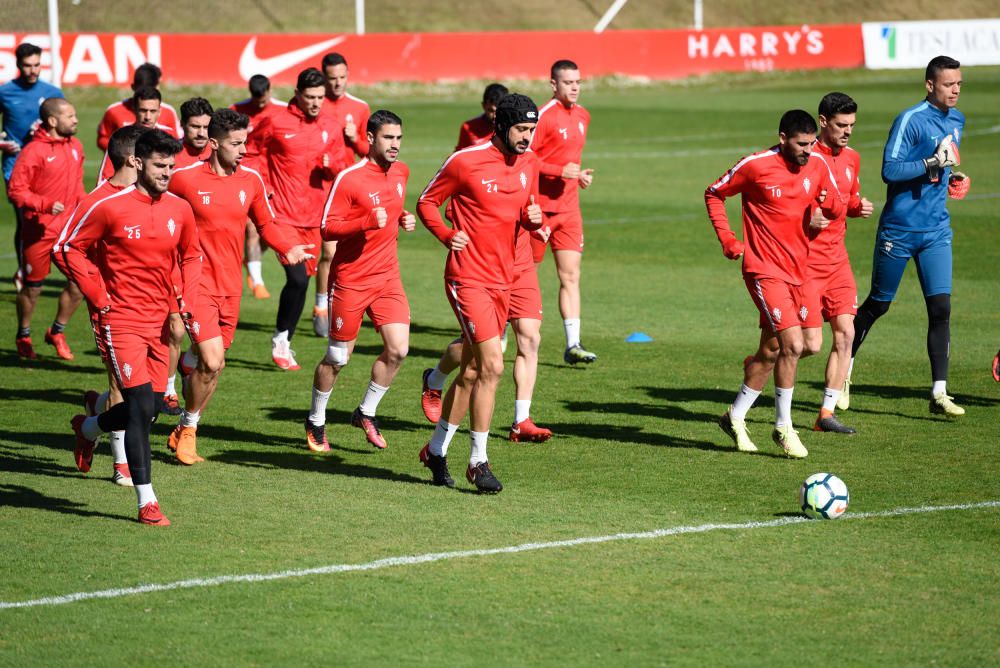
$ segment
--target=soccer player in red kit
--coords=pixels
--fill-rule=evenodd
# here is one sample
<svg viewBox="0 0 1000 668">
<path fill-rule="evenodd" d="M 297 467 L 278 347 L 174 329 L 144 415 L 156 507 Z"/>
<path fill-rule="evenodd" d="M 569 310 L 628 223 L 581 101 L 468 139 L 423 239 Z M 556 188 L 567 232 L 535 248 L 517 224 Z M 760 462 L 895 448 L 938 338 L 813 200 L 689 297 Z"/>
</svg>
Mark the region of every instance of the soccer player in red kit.
<svg viewBox="0 0 1000 668">
<path fill-rule="evenodd" d="M 84 195 L 83 176 L 84 155 L 81 142 L 75 137 L 78 123 L 74 106 L 62 98 L 48 98 L 39 107 L 41 125 L 21 151 L 13 170 L 8 188 L 8 198 L 21 211 L 22 224 L 19 255 L 22 284 L 16 298 L 18 321 L 16 348 L 19 356 L 28 359 L 37 358 L 31 339 L 31 321 L 45 278 L 49 274 L 52 248 L 62 228 L 62 222 Z M 75 283 L 70 279 L 60 295 L 57 313 L 52 325 L 45 333 L 45 342 L 54 346 L 59 357 L 70 360 L 74 357 L 62 331 L 83 297 Z"/>
<path fill-rule="evenodd" d="M 483 113 L 466 121 L 461 126 L 455 150 L 459 150 L 473 145 L 490 138 L 494 132 L 494 122 L 497 104 L 510 91 L 500 83 L 490 83 L 484 90 L 482 101 Z"/>
<path fill-rule="evenodd" d="M 810 290 L 820 295 L 821 313 L 811 313 L 806 326 L 822 326 L 821 318 L 829 322 L 833 336 L 833 343 L 826 367 L 824 397 L 814 430 L 850 434 L 856 430 L 844 425 L 834 415 L 848 371 L 854 334 L 853 320 L 857 310 L 857 289 L 844 241 L 847 225 L 846 218 L 870 217 L 874 211 L 872 203 L 860 195 L 860 158 L 858 153 L 848 145 L 856 120 L 857 104 L 850 96 L 839 92 L 831 92 L 824 96 L 819 105 L 818 116 L 820 129 L 816 149 L 829 164 L 842 199 L 846 205 L 846 214 L 834 220 L 828 220 L 818 211 L 811 222 L 807 280 L 811 283 Z"/>
<path fill-rule="evenodd" d="M 342 53 L 330 52 L 323 57 L 321 65 L 326 87 L 326 97 L 322 109 L 322 114 L 332 116 L 343 129 L 344 149 L 344 164 L 350 165 L 358 158 L 365 158 L 368 154 L 368 143 L 366 130 L 370 109 L 367 103 L 347 92 L 349 72 L 347 62 Z M 330 268 L 337 242 L 328 240 L 323 243 L 321 256 L 317 266 L 316 279 L 316 294 L 313 312 L 313 323 L 315 335 L 326 338 L 329 330 L 328 298 L 326 292 Z"/>
<path fill-rule="evenodd" d="M 249 143 L 265 160 L 276 221 L 295 244 L 320 244 L 320 216 L 328 190 L 338 172 L 346 167 L 343 129 L 332 115 L 321 113 L 326 91 L 324 75 L 314 67 L 299 72 L 294 98 L 282 112 L 263 120 L 256 128 Z M 285 265 L 286 282 L 279 299 L 275 333 L 272 338 L 272 359 L 279 368 L 289 370 L 301 369 L 289 345 L 305 304 L 310 276 L 316 273 L 316 260 L 309 260 L 303 264 Z"/>
<path fill-rule="evenodd" d="M 402 120 L 391 111 L 378 110 L 367 120 L 368 157 L 341 172 L 334 183 L 324 209 L 322 229 L 323 239 L 337 241 L 328 287 L 330 315 L 329 345 L 326 354 L 315 369 L 310 414 L 304 422 L 308 447 L 315 451 L 330 450 L 325 433 L 326 407 L 334 385 L 354 350 L 363 317 L 366 312 L 384 341 L 384 349 L 372 366 L 368 390 L 351 417 L 352 425 L 361 428 L 372 445 L 381 450 L 388 446 L 375 416 L 378 405 L 390 386 L 408 352 L 410 315 L 409 304 L 401 281 L 397 253 L 398 230 L 413 231 L 416 217 L 403 208 L 409 168 L 397 159 L 403 137 Z"/>
<path fill-rule="evenodd" d="M 289 245 L 273 221 L 265 186 L 259 173 L 240 164 L 245 152 L 248 118 L 227 108 L 212 114 L 207 127 L 209 142 L 209 159 L 175 171 L 169 191 L 189 202 L 194 213 L 203 255 L 200 292 L 188 326 L 196 354 L 189 351 L 185 356 L 185 367 L 192 369 L 185 385 L 185 407 L 178 425 L 169 438 L 168 444 L 181 463 L 190 465 L 203 461 L 196 451 L 196 432 L 202 412 L 213 395 L 237 326 L 242 290 L 242 255 L 247 218 L 253 222 L 266 242 L 289 263 L 297 264 L 313 257 L 309 252 L 311 245 Z"/>
<path fill-rule="evenodd" d="M 455 486 L 446 463 L 447 448 L 469 405 L 471 452 L 466 478 L 482 492 L 500 492 L 502 487 L 490 468 L 486 450 L 496 391 L 504 367 L 499 339 L 509 316 L 510 291 L 515 277 L 515 248 L 518 235 L 542 226 L 542 212 L 535 199 L 538 188 L 537 162 L 529 147 L 538 116 L 536 105 L 526 96 L 511 93 L 499 102 L 496 117 L 496 132 L 492 140 L 451 154 L 418 199 L 418 214 L 426 227 L 449 249 L 445 270 L 446 294 L 459 321 L 465 341 L 460 372 L 443 399 L 442 416 L 429 443 L 421 450 L 420 459 L 432 472 L 434 485 Z M 444 224 L 439 208 L 447 201 L 452 228 Z"/>
<path fill-rule="evenodd" d="M 808 246 L 807 228 L 813 209 L 818 205 L 826 218 L 836 219 L 846 211 L 827 161 L 814 150 L 817 129 L 815 121 L 805 110 L 790 110 L 783 115 L 779 124 L 779 144 L 741 160 L 705 191 L 706 208 L 726 257 L 734 260 L 743 257 L 744 282 L 760 314 L 761 339 L 757 354 L 745 364 L 744 383 L 734 402 L 720 420 L 720 426 L 741 451 L 753 452 L 757 450 L 746 430 L 745 416 L 765 385 L 773 367 L 768 361 L 770 350 L 779 349 L 774 363 L 776 420 L 772 438 L 789 457 L 802 458 L 808 454 L 792 425 L 791 406 L 797 364 L 808 342 L 802 328 L 811 312 L 819 310 L 818 296 L 809 292 L 806 277 Z M 725 207 L 725 198 L 741 194 L 744 244 L 740 242 L 730 228 Z M 809 340 L 811 352 L 818 352 L 822 334 L 818 340 Z"/>
<path fill-rule="evenodd" d="M 138 173 L 136 184 L 98 202 L 82 215 L 62 247 L 66 262 L 88 300 L 100 311 L 99 328 L 123 396 L 126 417 L 125 444 L 129 468 L 138 498 L 139 522 L 162 526 L 170 524 L 162 514 L 151 483 L 150 429 L 156 413 L 156 395 L 165 390 L 167 355 L 167 317 L 174 300 L 187 321 L 194 306 L 201 273 L 201 252 L 192 209 L 186 201 L 167 192 L 173 169 L 174 157 L 181 149 L 180 143 L 162 131 L 152 130 L 137 139 L 135 151 Z M 78 436 L 77 459 L 89 460 L 93 452 L 93 441 L 82 443 L 77 417 L 73 421 Z M 173 267 L 180 265 L 182 286 L 173 283 Z"/>
<path fill-rule="evenodd" d="M 262 74 L 256 74 L 250 77 L 248 84 L 250 97 L 230 106 L 231 109 L 245 115 L 250 119 L 247 129 L 249 138 L 258 122 L 284 109 L 285 103 L 272 97 L 270 80 Z M 246 235 L 245 254 L 248 277 L 247 282 L 256 299 L 266 299 L 270 297 L 262 276 L 262 249 L 255 225 L 249 219 L 246 224 Z M 240 164 L 261 172 L 259 156 L 252 153 L 248 144 L 247 153 Z"/>
<path fill-rule="evenodd" d="M 133 91 L 133 96 L 108 106 L 97 129 L 97 145 L 100 150 L 106 151 L 111 134 L 120 127 L 134 123 L 158 128 L 177 138 L 182 137 L 182 129 L 175 109 L 170 105 L 162 101 L 158 88 L 162 74 L 159 67 L 151 63 L 144 63 L 135 70 L 131 87 Z M 137 94 L 144 88 L 142 95 Z M 155 95 L 148 90 L 155 90 Z M 156 105 L 151 101 L 155 99 Z"/>
<path fill-rule="evenodd" d="M 94 441 L 103 433 L 108 433 L 113 459 L 112 482 L 122 486 L 133 486 L 124 446 L 124 421 L 107 415 L 99 416 L 123 401 L 98 325 L 99 309 L 87 301 L 91 324 L 100 357 L 107 370 L 108 388 L 106 392 L 86 391 L 83 401 L 86 415 L 77 420 L 82 442 L 88 444 Z M 134 156 L 135 144 L 139 136 L 148 131 L 145 127 L 134 124 L 120 128 L 113 133 L 109 141 L 107 154 L 116 168 L 111 177 L 83 198 L 67 221 L 52 251 L 52 259 L 66 275 L 71 275 L 63 250 L 63 245 L 81 216 L 98 202 L 134 184 L 137 178 Z M 90 457 L 77 459 L 77 464 L 80 470 L 86 474 L 90 470 L 93 450 L 89 449 Z"/>
</svg>

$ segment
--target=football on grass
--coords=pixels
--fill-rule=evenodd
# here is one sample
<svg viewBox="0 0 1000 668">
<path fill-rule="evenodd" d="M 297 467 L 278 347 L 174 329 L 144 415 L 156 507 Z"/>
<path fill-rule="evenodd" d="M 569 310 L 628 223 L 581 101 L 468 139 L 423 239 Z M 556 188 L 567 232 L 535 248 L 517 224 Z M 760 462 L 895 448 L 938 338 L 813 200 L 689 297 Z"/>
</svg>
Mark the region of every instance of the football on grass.
<svg viewBox="0 0 1000 668">
<path fill-rule="evenodd" d="M 801 484 L 799 494 L 800 507 L 804 514 L 812 518 L 835 519 L 841 516 L 847 509 L 849 502 L 849 492 L 844 482 L 837 476 L 827 473 L 817 473 L 810 476 Z"/>
</svg>

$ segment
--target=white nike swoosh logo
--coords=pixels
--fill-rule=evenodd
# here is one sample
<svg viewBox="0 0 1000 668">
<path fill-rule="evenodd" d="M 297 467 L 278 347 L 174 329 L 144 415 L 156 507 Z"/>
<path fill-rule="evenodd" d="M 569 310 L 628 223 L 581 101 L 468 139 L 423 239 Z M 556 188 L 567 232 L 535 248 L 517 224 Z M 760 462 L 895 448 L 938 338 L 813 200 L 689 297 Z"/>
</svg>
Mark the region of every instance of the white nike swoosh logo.
<svg viewBox="0 0 1000 668">
<path fill-rule="evenodd" d="M 368 194 L 369 198 L 373 198 L 379 195 L 379 193 L 377 190 L 376 192 Z"/>
<path fill-rule="evenodd" d="M 197 193 L 199 195 L 208 195 L 212 194 L 212 191 L 202 191 L 198 190 Z"/>
<path fill-rule="evenodd" d="M 48 156 L 47 159 L 48 162 L 55 160 L 56 156 Z"/>
<path fill-rule="evenodd" d="M 284 136 L 285 139 L 289 139 L 295 137 L 296 135 L 295 133 L 287 134 L 287 132 Z"/>
<path fill-rule="evenodd" d="M 240 76 L 246 81 L 255 74 L 261 74 L 270 77 L 289 69 L 317 55 L 346 40 L 346 36 L 341 36 L 275 56 L 260 59 L 255 52 L 257 37 L 255 36 L 248 41 L 241 54 L 238 66 Z"/>
<path fill-rule="evenodd" d="M 481 183 L 484 185 L 487 185 L 496 181 L 496 179 L 491 179 L 487 180 L 485 179 L 481 179 Z"/>
</svg>

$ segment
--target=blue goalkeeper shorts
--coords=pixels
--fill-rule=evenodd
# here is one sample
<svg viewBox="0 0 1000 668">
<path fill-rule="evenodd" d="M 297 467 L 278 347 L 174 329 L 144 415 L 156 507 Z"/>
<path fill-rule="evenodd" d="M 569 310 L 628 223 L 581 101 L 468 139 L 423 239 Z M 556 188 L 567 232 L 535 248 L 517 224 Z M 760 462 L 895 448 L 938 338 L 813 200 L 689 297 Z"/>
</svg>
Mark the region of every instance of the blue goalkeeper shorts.
<svg viewBox="0 0 1000 668">
<path fill-rule="evenodd" d="M 870 292 L 869 297 L 876 301 L 889 302 L 893 301 L 908 261 L 912 258 L 915 263 L 924 297 L 952 293 L 952 227 L 946 227 L 941 229 L 927 232 L 915 232 L 891 228 L 879 228 L 875 244 Z"/>
</svg>

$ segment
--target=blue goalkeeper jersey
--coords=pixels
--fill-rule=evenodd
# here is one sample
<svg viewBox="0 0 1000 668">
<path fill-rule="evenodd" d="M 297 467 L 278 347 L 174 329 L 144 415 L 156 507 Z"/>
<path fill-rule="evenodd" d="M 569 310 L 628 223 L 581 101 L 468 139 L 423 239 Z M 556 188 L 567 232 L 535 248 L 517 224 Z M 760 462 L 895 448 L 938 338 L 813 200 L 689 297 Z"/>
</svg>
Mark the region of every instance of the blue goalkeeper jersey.
<svg viewBox="0 0 1000 668">
<path fill-rule="evenodd" d="M 950 226 L 950 218 L 946 205 L 950 168 L 940 169 L 940 180 L 932 184 L 923 161 L 933 155 L 937 145 L 950 134 L 956 147 L 960 142 L 965 120 L 964 114 L 954 107 L 945 113 L 925 100 L 901 113 L 894 121 L 884 151 L 882 167 L 882 179 L 887 185 L 886 205 L 882 210 L 879 223 L 880 227 L 901 229 L 917 232 L 933 231 Z"/>
<path fill-rule="evenodd" d="M 3 117 L 2 128 L 8 139 L 14 140 L 22 147 L 30 140 L 34 124 L 39 120 L 39 107 L 45 99 L 53 97 L 64 98 L 61 90 L 53 85 L 40 79 L 34 85 L 25 85 L 19 78 L 0 85 L 0 113 Z M 9 181 L 17 154 L 3 155 L 2 164 L 4 178 Z"/>
</svg>

